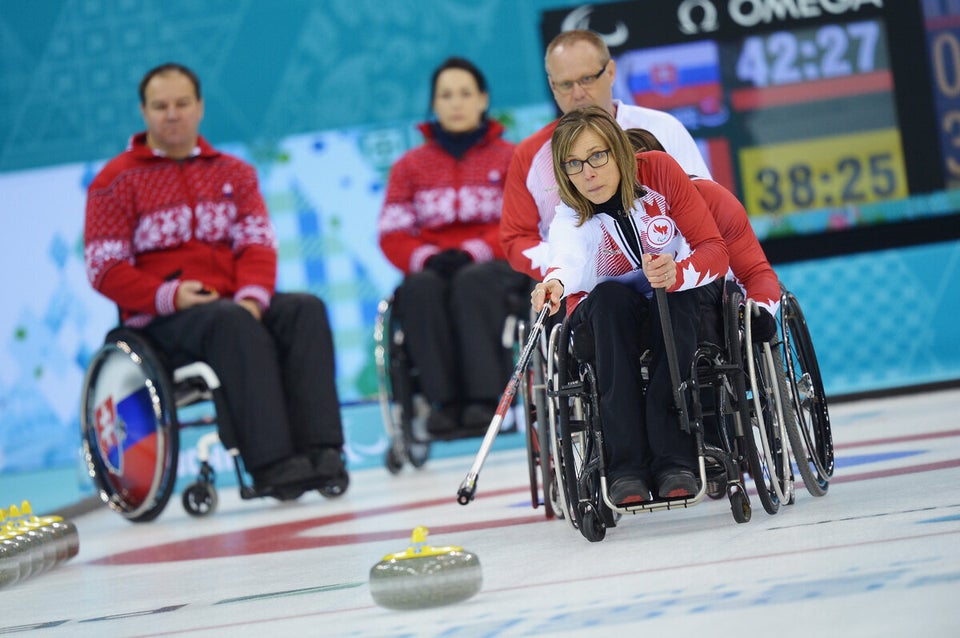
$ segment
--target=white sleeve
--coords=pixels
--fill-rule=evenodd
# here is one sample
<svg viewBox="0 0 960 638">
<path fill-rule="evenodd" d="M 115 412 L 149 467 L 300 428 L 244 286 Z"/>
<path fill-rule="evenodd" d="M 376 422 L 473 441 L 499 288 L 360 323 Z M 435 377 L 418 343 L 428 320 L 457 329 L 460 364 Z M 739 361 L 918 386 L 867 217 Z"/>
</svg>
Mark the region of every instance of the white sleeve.
<svg viewBox="0 0 960 638">
<path fill-rule="evenodd" d="M 556 214 L 550 226 L 550 266 L 543 280 L 559 279 L 564 286 L 564 296 L 579 292 L 588 292 L 596 285 L 596 276 L 593 268 L 588 267 L 593 255 L 591 238 L 592 234 L 588 224 L 578 227 L 576 214 L 569 208 L 561 204 L 556 210 Z"/>
</svg>

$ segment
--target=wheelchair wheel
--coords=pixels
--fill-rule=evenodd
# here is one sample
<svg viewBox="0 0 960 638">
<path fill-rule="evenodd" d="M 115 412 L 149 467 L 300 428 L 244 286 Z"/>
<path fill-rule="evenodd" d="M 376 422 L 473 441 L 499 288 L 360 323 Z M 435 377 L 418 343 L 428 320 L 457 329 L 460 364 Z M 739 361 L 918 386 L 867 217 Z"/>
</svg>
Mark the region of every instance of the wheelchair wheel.
<svg viewBox="0 0 960 638">
<path fill-rule="evenodd" d="M 606 526 L 602 520 L 601 515 L 594 509 L 590 503 L 580 503 L 580 517 L 581 523 L 580 528 L 581 532 L 586 539 L 591 542 L 597 542 L 601 541 L 605 538 Z"/>
<path fill-rule="evenodd" d="M 403 460 L 400 455 L 392 445 L 386 451 L 384 460 L 385 466 L 390 473 L 396 475 L 402 470 L 403 464 Z"/>
<path fill-rule="evenodd" d="M 328 483 L 317 489 L 319 493 L 326 498 L 336 498 L 341 496 L 347 491 L 349 484 L 349 476 L 347 472 L 343 472 Z"/>
<path fill-rule="evenodd" d="M 808 492 L 814 496 L 826 495 L 834 469 L 834 449 L 826 397 L 814 348 L 802 310 L 794 295 L 782 288 L 781 307 L 781 325 L 783 332 L 783 363 L 785 368 L 787 388 L 794 417 L 792 427 L 788 427 L 787 432 L 797 466 Z"/>
<path fill-rule="evenodd" d="M 214 512 L 217 506 L 218 502 L 218 494 L 213 484 L 205 481 L 198 481 L 188 486 L 182 493 L 182 504 L 186 512 L 190 515 L 196 517 L 204 517 Z"/>
<path fill-rule="evenodd" d="M 531 359 L 521 385 L 522 400 L 524 407 L 528 469 L 532 502 L 535 508 L 542 502 L 546 518 L 552 518 L 557 514 L 554 507 L 555 497 L 550 493 L 554 485 L 551 449 L 547 421 L 547 414 L 545 388 L 545 363 L 541 352 L 539 348 L 533 351 Z M 526 336 L 522 332 L 519 341 L 526 342 Z"/>
<path fill-rule="evenodd" d="M 89 473 L 99 491 L 100 498 L 110 507 L 132 522 L 148 522 L 159 516 L 169 500 L 175 483 L 179 445 L 176 406 L 171 383 L 157 356 L 143 338 L 128 330 L 110 332 L 105 344 L 95 355 L 86 373 L 81 398 L 81 431 L 84 456 Z"/>
<path fill-rule="evenodd" d="M 745 523 L 751 521 L 752 509 L 745 493 L 738 491 L 732 494 L 730 498 L 731 504 L 731 510 L 734 518 L 737 523 Z"/>
<path fill-rule="evenodd" d="M 398 474 L 407 461 L 415 468 L 421 468 L 429 458 L 430 446 L 426 436 L 416 437 L 416 431 L 425 431 L 427 408 L 423 407 L 414 395 L 414 382 L 410 369 L 411 364 L 403 347 L 403 335 L 394 322 L 391 314 L 393 297 L 380 300 L 374 326 L 375 358 L 378 376 L 378 392 L 382 418 L 390 444 L 385 456 L 385 466 L 391 474 Z"/>
<path fill-rule="evenodd" d="M 556 385 L 552 391 L 557 416 L 554 429 L 557 479 L 570 523 L 589 541 L 596 542 L 604 539 L 606 528 L 616 525 L 613 513 L 602 499 L 599 423 L 595 374 L 590 363 L 576 363 L 568 354 L 570 338 L 568 325 L 564 321 L 555 351 L 557 362 L 554 378 Z M 574 367 L 578 376 L 572 379 Z"/>
</svg>

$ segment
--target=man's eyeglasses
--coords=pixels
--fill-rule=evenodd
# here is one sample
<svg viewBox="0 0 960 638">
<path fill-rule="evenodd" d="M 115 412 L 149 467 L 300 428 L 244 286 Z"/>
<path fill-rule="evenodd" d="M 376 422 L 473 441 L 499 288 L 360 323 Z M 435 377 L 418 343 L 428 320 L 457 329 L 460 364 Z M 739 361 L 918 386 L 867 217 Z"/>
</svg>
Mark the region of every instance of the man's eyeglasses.
<svg viewBox="0 0 960 638">
<path fill-rule="evenodd" d="M 566 161 L 562 163 L 562 167 L 566 175 L 573 175 L 581 173 L 584 169 L 584 164 L 588 164 L 593 168 L 599 168 L 605 165 L 609 162 L 609 158 L 610 150 L 606 149 L 594 153 L 584 160 L 575 159 Z"/>
<path fill-rule="evenodd" d="M 606 61 L 600 71 L 593 75 L 588 75 L 576 80 L 570 80 L 562 82 L 555 82 L 551 79 L 550 83 L 554 91 L 560 94 L 567 94 L 571 93 L 576 85 L 586 88 L 595 83 L 604 73 L 610 61 Z"/>
</svg>

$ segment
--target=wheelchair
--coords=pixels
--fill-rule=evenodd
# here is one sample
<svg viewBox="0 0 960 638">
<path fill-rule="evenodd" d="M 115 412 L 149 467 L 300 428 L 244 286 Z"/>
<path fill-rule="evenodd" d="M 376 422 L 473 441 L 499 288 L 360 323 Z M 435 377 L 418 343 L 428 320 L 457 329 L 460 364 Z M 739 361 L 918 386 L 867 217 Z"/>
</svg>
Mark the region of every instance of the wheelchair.
<svg viewBox="0 0 960 638">
<path fill-rule="evenodd" d="M 391 296 L 380 301 L 374 324 L 374 354 L 378 376 L 378 397 L 382 417 L 389 440 L 389 446 L 385 455 L 385 467 L 393 474 L 399 473 L 407 462 L 415 468 L 421 468 L 428 460 L 432 442 L 484 436 L 487 426 L 478 431 L 467 430 L 455 432 L 439 437 L 428 432 L 426 425 L 431 409 L 429 403 L 420 390 L 418 380 L 418 370 L 404 346 L 405 335 L 402 327 L 392 314 L 393 300 Z M 513 348 L 523 324 L 515 311 L 507 316 L 503 331 L 503 343 L 505 348 Z M 502 431 L 517 427 L 512 424 Z"/>
<path fill-rule="evenodd" d="M 203 517 L 215 511 L 218 502 L 214 468 L 209 464 L 210 448 L 221 442 L 233 460 L 241 498 L 248 499 L 274 495 L 246 484 L 238 449 L 230 428 L 219 378 L 207 364 L 197 361 L 170 370 L 144 335 L 135 329 L 120 327 L 109 332 L 87 369 L 81 395 L 80 420 L 83 460 L 103 502 L 131 522 L 147 522 L 156 519 L 168 504 L 176 483 L 181 428 L 217 424 L 217 431 L 202 436 L 197 444 L 200 465 L 198 478 L 183 490 L 182 505 L 190 516 Z M 178 410 L 203 401 L 212 401 L 216 417 L 180 421 Z M 340 476 L 318 490 L 327 498 L 344 494 L 348 484 L 348 476 Z"/>
<path fill-rule="evenodd" d="M 814 496 L 826 495 L 834 469 L 834 449 L 827 402 L 813 344 L 802 309 L 793 293 L 781 285 L 780 321 L 782 357 L 785 373 L 786 387 L 794 417 L 788 420 L 787 432 L 798 471 L 808 492 Z"/>
<path fill-rule="evenodd" d="M 553 459 L 551 440 L 550 411 L 548 407 L 547 384 L 547 367 L 548 337 L 546 331 L 542 330 L 536 337 L 537 341 L 521 382 L 521 398 L 524 408 L 527 460 L 532 505 L 535 510 L 542 504 L 546 518 L 563 517 L 564 512 L 560 505 L 559 487 L 556 477 L 556 470 Z M 528 339 L 528 325 L 532 326 L 534 322 L 532 318 L 530 323 L 520 320 L 517 325 L 518 339 L 519 343 L 526 343 Z"/>
<path fill-rule="evenodd" d="M 608 493 L 595 366 L 589 354 L 578 353 L 568 319 L 551 331 L 548 344 L 547 381 L 551 452 L 554 460 L 559 506 L 569 523 L 591 542 L 603 541 L 607 529 L 615 526 L 622 515 L 690 507 L 702 501 L 705 495 L 718 499 L 727 496 L 735 522 L 744 523 L 751 519 L 752 509 L 744 476 L 752 477 L 760 502 L 769 515 L 777 513 L 782 504 L 794 501 L 792 466 L 785 422 L 795 415 L 786 402 L 791 395 L 787 388 L 779 348 L 750 343 L 750 323 L 744 319 L 752 309 L 737 284 L 727 281 L 723 294 L 719 345 L 702 340 L 689 368 L 681 379 L 679 370 L 673 375 L 676 408 L 681 426 L 694 435 L 698 458 L 699 488 L 697 494 L 685 498 L 659 499 L 622 507 L 612 502 Z M 650 360 L 649 348 L 640 360 L 647 380 Z"/>
</svg>

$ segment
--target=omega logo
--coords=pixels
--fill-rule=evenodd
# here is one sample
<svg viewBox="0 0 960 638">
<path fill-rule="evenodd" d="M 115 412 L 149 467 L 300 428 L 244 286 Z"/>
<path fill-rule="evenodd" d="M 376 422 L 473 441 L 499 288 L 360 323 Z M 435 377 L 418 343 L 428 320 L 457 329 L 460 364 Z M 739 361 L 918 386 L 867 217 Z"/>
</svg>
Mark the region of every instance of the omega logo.
<svg viewBox="0 0 960 638">
<path fill-rule="evenodd" d="M 775 21 L 815 18 L 825 14 L 837 15 L 857 11 L 864 5 L 871 5 L 883 9 L 883 0 L 726 0 L 726 10 L 731 20 L 742 27 L 753 27 L 761 23 L 769 24 Z M 681 32 L 688 35 L 718 30 L 716 0 L 683 0 L 677 10 L 678 27 Z"/>
<path fill-rule="evenodd" d="M 678 8 L 677 15 L 679 22 L 679 28 L 682 33 L 690 35 L 702 32 L 709 32 L 717 30 L 718 26 L 717 21 L 717 11 L 711 0 L 684 0 Z M 700 9 L 698 13 L 699 22 L 694 21 L 694 11 Z"/>
</svg>

